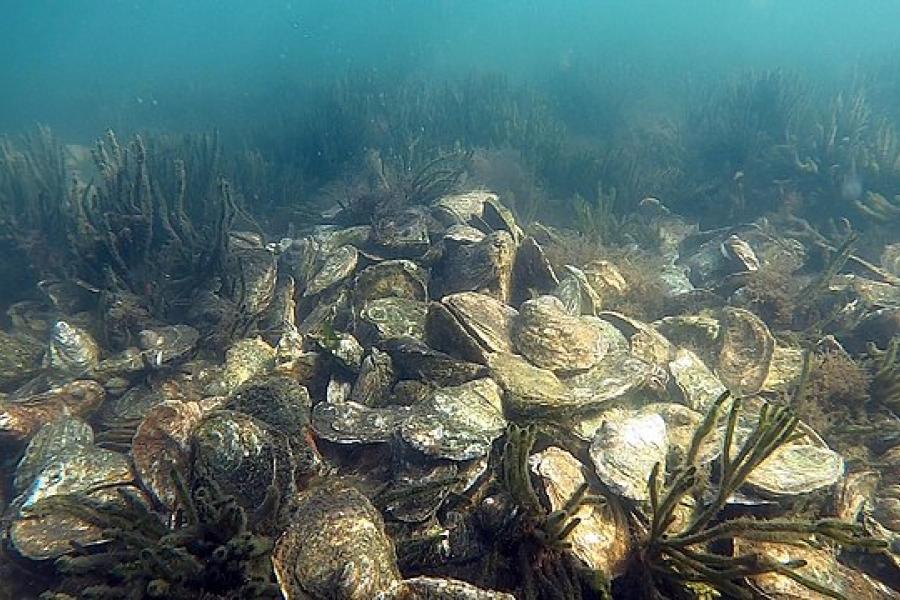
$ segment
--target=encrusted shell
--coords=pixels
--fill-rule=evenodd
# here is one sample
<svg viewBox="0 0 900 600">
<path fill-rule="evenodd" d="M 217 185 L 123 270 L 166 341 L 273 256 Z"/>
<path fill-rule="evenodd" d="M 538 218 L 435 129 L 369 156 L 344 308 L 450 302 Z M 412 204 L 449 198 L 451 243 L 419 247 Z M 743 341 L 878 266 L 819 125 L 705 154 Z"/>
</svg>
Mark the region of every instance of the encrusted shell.
<svg viewBox="0 0 900 600">
<path fill-rule="evenodd" d="M 356 275 L 353 287 L 353 304 L 358 308 L 365 306 L 367 302 L 381 298 L 396 297 L 422 301 L 427 300 L 427 273 L 418 265 L 412 261 L 400 259 L 383 261 L 365 268 Z"/>
<path fill-rule="evenodd" d="M 424 337 L 427 308 L 426 304 L 422 301 L 400 297 L 384 297 L 368 301 L 360 312 L 356 330 L 364 341 L 374 343 L 388 338 L 408 336 L 420 339 Z"/>
<path fill-rule="evenodd" d="M 194 349 L 199 339 L 199 332 L 194 328 L 187 325 L 180 324 L 176 325 L 144 330 L 139 333 L 139 344 L 143 353 L 145 364 L 152 368 L 157 368 L 185 356 Z"/>
<path fill-rule="evenodd" d="M 44 424 L 65 415 L 80 416 L 88 414 L 102 404 L 105 397 L 105 391 L 97 382 L 86 380 L 79 380 L 53 389 L 47 392 L 27 397 L 21 400 L 0 399 L 0 438 L 18 441 L 27 440 Z"/>
<path fill-rule="evenodd" d="M 494 353 L 487 358 L 491 376 L 505 389 L 504 404 L 511 413 L 522 416 L 546 416 L 551 414 L 570 411 L 579 406 L 578 401 L 572 397 L 567 388 L 552 371 L 536 367 L 518 355 L 502 353 Z"/>
<path fill-rule="evenodd" d="M 512 274 L 512 284 L 513 294 L 511 300 L 517 306 L 530 297 L 534 291 L 541 293 L 550 293 L 557 288 L 560 282 L 541 245 L 531 236 L 526 236 L 520 243 L 516 253 Z"/>
<path fill-rule="evenodd" d="M 482 241 L 472 244 L 448 245 L 442 258 L 433 268 L 431 283 L 432 297 L 439 298 L 447 294 L 464 291 L 482 291 L 504 302 L 509 302 L 515 245 L 510 235 L 503 230 L 487 235 Z"/>
<path fill-rule="evenodd" d="M 486 455 L 495 439 L 501 436 L 506 426 L 501 399 L 501 389 L 492 379 L 480 379 L 457 386 L 437 389 L 428 400 L 418 405 L 400 428 L 400 436 L 406 444 L 427 455 L 458 461 L 468 460 Z"/>
<path fill-rule="evenodd" d="M 746 483 L 757 491 L 769 497 L 788 497 L 812 492 L 835 484 L 844 474 L 845 464 L 840 455 L 824 446 L 796 443 L 788 443 L 777 448 L 747 476 Z"/>
<path fill-rule="evenodd" d="M 712 405 L 712 403 L 727 389 L 695 353 L 683 348 L 678 348 L 675 353 L 675 358 L 669 362 L 669 370 L 678 388 L 682 394 L 684 402 L 688 407 L 704 414 Z"/>
<path fill-rule="evenodd" d="M 353 402 L 336 403 L 330 402 L 320 402 L 312 410 L 312 426 L 318 436 L 328 441 L 343 444 L 368 443 L 382 443 L 389 440 L 410 414 L 411 408 L 404 406 L 393 406 L 382 408 L 372 408 Z"/>
<path fill-rule="evenodd" d="M 300 493 L 291 499 L 294 517 L 287 529 L 277 541 L 272 557 L 275 574 L 285 600 L 305 600 L 309 598 L 339 598 L 347 600 L 372 600 L 380 592 L 388 590 L 400 580 L 393 544 L 386 533 L 381 514 L 361 492 L 340 480 L 328 480 Z"/>
</svg>

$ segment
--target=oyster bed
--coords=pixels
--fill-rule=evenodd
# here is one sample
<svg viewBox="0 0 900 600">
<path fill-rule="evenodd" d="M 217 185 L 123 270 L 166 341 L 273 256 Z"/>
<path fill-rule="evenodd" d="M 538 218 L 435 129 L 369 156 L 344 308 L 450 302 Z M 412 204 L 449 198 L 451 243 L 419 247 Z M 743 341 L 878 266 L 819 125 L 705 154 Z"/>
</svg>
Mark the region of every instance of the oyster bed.
<svg viewBox="0 0 900 600">
<path fill-rule="evenodd" d="M 564 237 L 547 227 L 518 223 L 495 193 L 476 191 L 443 195 L 423 206 L 381 206 L 350 224 L 344 208 L 294 236 L 270 242 L 259 233 L 225 230 L 220 289 L 196 289 L 181 322 L 131 316 L 113 320 L 123 299 L 86 289 L 75 280 L 42 284 L 45 299 L 15 306 L 0 351 L 0 436 L 4 444 L 4 560 L 29 573 L 50 573 L 48 597 L 210 597 L 507 599 L 632 597 L 637 564 L 653 555 L 660 498 L 679 499 L 662 531 L 671 538 L 737 522 L 728 533 L 687 544 L 693 553 L 738 559 L 753 555 L 761 566 L 719 580 L 691 581 L 690 565 L 649 564 L 651 585 L 683 585 L 681 597 L 715 597 L 724 590 L 815 597 L 827 588 L 851 598 L 897 597 L 893 548 L 900 546 L 900 474 L 894 466 L 879 479 L 847 444 L 800 420 L 723 495 L 729 461 L 769 426 L 766 416 L 782 405 L 802 409 L 818 356 L 849 361 L 867 338 L 856 331 L 889 310 L 900 310 L 895 251 L 887 252 L 884 270 L 803 270 L 812 246 L 764 222 L 704 233 L 663 209 L 647 219 L 669 242 L 670 254 L 653 263 L 668 314 L 651 322 L 618 309 L 629 292 L 629 274 L 612 256 L 558 264 Z M 749 297 L 754 274 L 791 260 L 808 310 L 827 315 L 830 328 L 772 332 Z M 757 535 L 748 520 L 811 525 L 787 544 Z M 896 347 L 871 350 L 875 380 L 889 390 L 896 368 Z M 900 431 L 885 403 L 876 410 L 886 431 Z M 679 495 L 669 489 L 689 472 L 698 478 Z M 898 446 L 885 443 L 870 453 L 896 456 Z M 878 561 L 879 568 L 857 569 L 865 561 Z M 671 570 L 660 582 L 652 569 Z"/>
</svg>

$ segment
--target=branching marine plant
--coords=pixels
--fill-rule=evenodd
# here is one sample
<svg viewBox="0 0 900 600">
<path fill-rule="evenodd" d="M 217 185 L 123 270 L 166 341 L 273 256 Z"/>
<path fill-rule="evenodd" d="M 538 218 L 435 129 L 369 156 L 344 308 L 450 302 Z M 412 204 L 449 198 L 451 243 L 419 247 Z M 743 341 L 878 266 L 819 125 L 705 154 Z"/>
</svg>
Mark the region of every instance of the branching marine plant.
<svg viewBox="0 0 900 600">
<path fill-rule="evenodd" d="M 711 550 L 710 546 L 737 538 L 754 541 L 800 545 L 813 543 L 814 538 L 840 545 L 872 549 L 884 548 L 883 542 L 865 537 L 857 526 L 837 519 L 808 520 L 788 518 L 766 519 L 740 518 L 723 519 L 721 513 L 729 499 L 743 484 L 750 473 L 779 447 L 794 437 L 798 421 L 788 408 L 766 404 L 761 408 L 757 425 L 738 450 L 734 448 L 736 427 L 741 409 L 741 399 L 732 399 L 727 415 L 717 476 L 711 499 L 703 503 L 704 477 L 698 459 L 701 447 L 716 427 L 723 408 L 729 397 L 727 392 L 718 398 L 695 433 L 684 461 L 670 476 L 668 485 L 660 486 L 662 467 L 658 463 L 649 478 L 650 504 L 649 522 L 644 525 L 643 537 L 620 584 L 634 597 L 650 599 L 687 599 L 696 597 L 698 587 L 713 591 L 722 597 L 751 600 L 760 596 L 751 586 L 747 578 L 774 572 L 791 579 L 810 590 L 834 598 L 844 598 L 840 594 L 805 576 L 798 570 L 807 564 L 802 560 L 782 562 L 757 553 L 730 555 Z M 697 506 L 686 520 L 682 511 L 685 506 Z"/>
<path fill-rule="evenodd" d="M 56 565 L 64 577 L 60 590 L 43 595 L 46 600 L 65 600 L 75 598 L 88 600 L 162 598 L 177 600 L 265 599 L 282 597 L 273 579 L 270 557 L 273 541 L 255 534 L 249 528 L 246 514 L 233 497 L 224 495 L 213 479 L 201 474 L 196 478 L 190 491 L 180 475 L 173 473 L 183 513 L 179 525 L 172 530 L 135 493 L 121 491 L 121 503 L 106 502 L 79 495 L 51 496 L 35 506 L 39 512 L 69 514 L 101 528 L 108 542 L 98 548 L 76 546 L 74 552 L 58 559 Z"/>
</svg>

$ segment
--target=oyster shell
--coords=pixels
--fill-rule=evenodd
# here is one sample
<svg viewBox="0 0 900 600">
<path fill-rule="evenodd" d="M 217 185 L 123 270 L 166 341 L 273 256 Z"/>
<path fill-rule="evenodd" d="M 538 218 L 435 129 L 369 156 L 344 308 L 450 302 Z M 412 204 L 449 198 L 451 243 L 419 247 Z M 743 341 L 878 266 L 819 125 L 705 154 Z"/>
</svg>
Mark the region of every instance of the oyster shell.
<svg viewBox="0 0 900 600">
<path fill-rule="evenodd" d="M 495 352 L 513 353 L 511 338 L 512 321 L 519 312 L 490 296 L 473 292 L 464 292 L 445 296 L 440 303 L 430 304 L 426 325 L 427 339 L 435 348 L 474 362 L 486 365 L 488 353 Z"/>
<path fill-rule="evenodd" d="M 294 488 L 293 471 L 293 459 L 289 442 L 285 436 L 262 421 L 243 413 L 225 410 L 219 410 L 211 413 L 194 428 L 192 437 L 193 459 L 193 469 L 203 469 L 220 485 L 225 493 L 234 497 L 251 514 L 262 507 L 267 498 L 270 486 L 275 485 L 281 494 L 288 493 Z"/>
<path fill-rule="evenodd" d="M 422 301 L 427 300 L 427 273 L 414 262 L 407 260 L 387 260 L 370 266 L 359 272 L 354 280 L 353 291 L 353 301 L 358 310 L 370 301 L 388 297 L 396 297 Z"/>
<path fill-rule="evenodd" d="M 504 406 L 513 414 L 519 416 L 545 416 L 549 414 L 571 411 L 580 405 L 569 393 L 569 388 L 562 383 L 552 371 L 536 367 L 518 355 L 502 353 L 495 353 L 488 356 L 488 365 L 491 375 L 504 389 Z"/>
<path fill-rule="evenodd" d="M 40 360 L 44 350 L 39 342 L 30 337 L 19 334 L 11 334 L 0 330 L 0 389 L 5 389 L 23 383 L 38 373 L 40 366 Z"/>
<path fill-rule="evenodd" d="M 389 338 L 402 337 L 406 336 L 420 339 L 424 338 L 427 308 L 426 304 L 421 301 L 399 297 L 385 297 L 368 301 L 360 312 L 356 330 L 362 339 L 371 344 Z"/>
<path fill-rule="evenodd" d="M 274 376 L 255 380 L 240 387 L 233 393 L 226 405 L 227 409 L 236 411 L 255 417 L 288 437 L 294 446 L 300 445 L 307 432 L 310 422 L 310 414 L 312 403 L 308 390 L 302 385 L 290 378 Z"/>
<path fill-rule="evenodd" d="M 777 448 L 747 476 L 746 483 L 756 491 L 768 497 L 788 497 L 808 493 L 834 485 L 844 474 L 845 465 L 841 456 L 827 447 L 809 444 L 789 443 Z"/>
<path fill-rule="evenodd" d="M 167 401 L 150 409 L 137 429 L 132 442 L 132 456 L 136 472 L 144 486 L 154 499 L 173 512 L 180 498 L 171 474 L 172 468 L 183 474 L 189 473 L 190 461 L 190 442 L 193 431 L 204 415 L 201 406 L 195 402 L 181 402 Z"/>
<path fill-rule="evenodd" d="M 605 421 L 597 431 L 591 444 L 589 452 L 597 474 L 601 481 L 617 494 L 633 500 L 643 501 L 649 498 L 648 481 L 654 466 L 658 463 L 664 466 L 669 448 L 666 424 L 660 414 L 643 414 Z"/>
<path fill-rule="evenodd" d="M 430 245 L 427 216 L 422 208 L 416 207 L 380 214 L 375 219 L 372 225 L 370 240 L 377 247 L 379 252 L 389 258 L 412 258 L 422 256 Z"/>
<path fill-rule="evenodd" d="M 625 516 L 618 506 L 610 502 L 606 506 L 582 505 L 572 516 L 580 521 L 566 539 L 571 546 L 571 552 L 590 569 L 598 571 L 608 580 L 622 573 L 631 545 L 630 534 Z M 562 510 L 586 479 L 582 463 L 563 449 L 553 446 L 528 458 L 531 470 L 540 477 L 552 511 Z"/>
<path fill-rule="evenodd" d="M 446 195 L 436 200 L 432 206 L 431 212 L 434 218 L 442 224 L 447 227 L 457 224 L 465 224 L 470 222 L 473 217 L 482 217 L 485 203 L 490 199 L 497 199 L 496 194 L 484 191 L 472 191 L 466 193 Z"/>
<path fill-rule="evenodd" d="M 44 367 L 68 374 L 77 375 L 94 368 L 99 364 L 100 356 L 100 349 L 93 337 L 86 331 L 65 321 L 57 321 L 52 328 L 49 347 L 44 358 Z"/>
<path fill-rule="evenodd" d="M 481 365 L 459 360 L 430 348 L 424 343 L 414 338 L 404 337 L 402 338 L 391 338 L 379 344 L 380 348 L 388 353 L 391 357 L 398 375 L 401 379 L 420 379 L 440 385 L 447 386 L 457 385 L 486 376 L 486 369 Z"/>
<path fill-rule="evenodd" d="M 775 341 L 767 326 L 755 315 L 747 310 L 729 307 L 723 310 L 722 336 L 721 347 L 716 372 L 722 382 L 735 396 L 742 397 L 755 394 L 761 389 L 768 375 L 775 346 Z"/>
<path fill-rule="evenodd" d="M 458 386 L 436 389 L 429 399 L 418 405 L 400 427 L 400 437 L 406 444 L 427 455 L 458 461 L 463 461 L 487 455 L 494 441 L 502 435 L 506 427 L 499 386 L 492 379 L 478 379 Z"/>
<path fill-rule="evenodd" d="M 336 403 L 330 402 L 320 402 L 313 407 L 311 423 L 314 430 L 318 436 L 328 441 L 341 444 L 370 443 L 382 443 L 389 440 L 410 414 L 411 408 L 404 406 L 392 406 L 384 408 L 372 408 L 353 402 Z"/>
<path fill-rule="evenodd" d="M 482 241 L 472 244 L 448 245 L 442 258 L 434 266 L 431 279 L 432 297 L 439 298 L 451 293 L 466 291 L 482 291 L 504 302 L 509 302 L 515 244 L 511 236 L 505 230 L 488 234 Z"/>
<path fill-rule="evenodd" d="M 607 354 L 597 365 L 586 371 L 561 380 L 568 387 L 573 398 L 580 408 L 595 408 L 608 403 L 624 399 L 648 388 L 657 372 L 656 368 L 642 360 L 634 357 L 626 350 L 618 350 Z"/>
<path fill-rule="evenodd" d="M 208 386 L 207 391 L 208 395 L 228 395 L 246 381 L 269 372 L 274 368 L 275 360 L 275 349 L 258 337 L 240 340 L 234 344 L 226 351 L 224 368 L 220 380 Z"/>
<path fill-rule="evenodd" d="M 350 398 L 354 403 L 372 407 L 385 406 L 388 402 L 391 389 L 396 380 L 393 364 L 389 355 L 373 347 L 362 361 L 359 374 L 353 385 Z"/>
<path fill-rule="evenodd" d="M 513 322 L 512 335 L 514 343 L 519 352 L 539 367 L 555 371 L 571 371 L 588 369 L 599 363 L 609 349 L 608 330 L 603 327 L 603 322 L 593 317 L 574 317 L 567 314 L 561 301 L 553 296 L 543 296 L 526 302 L 521 305 L 518 318 Z"/>
<path fill-rule="evenodd" d="M 574 316 L 583 315 L 596 316 L 602 307 L 602 299 L 589 282 L 584 272 L 571 265 L 565 265 L 566 275 L 557 287 L 553 294 L 561 300 L 567 313 Z"/>
<path fill-rule="evenodd" d="M 262 241 L 255 241 L 252 245 L 234 244 L 229 258 L 234 263 L 228 274 L 228 284 L 231 289 L 238 290 L 240 298 L 231 298 L 238 302 L 247 314 L 253 316 L 258 315 L 266 309 L 272 301 L 276 286 L 277 270 L 277 259 L 273 252 L 262 246 Z"/>
<path fill-rule="evenodd" d="M 516 306 L 532 296 L 532 291 L 539 293 L 550 293 L 558 287 L 560 282 L 541 245 L 532 236 L 526 236 L 519 244 L 512 269 L 512 285 L 513 295 L 511 300 Z M 500 298 L 505 301 L 509 301 L 509 298 Z"/>
<path fill-rule="evenodd" d="M 187 325 L 180 324 L 176 325 L 144 330 L 139 333 L 139 344 L 144 356 L 145 363 L 148 367 L 157 368 L 188 355 L 195 347 L 199 339 L 199 331 Z"/>
<path fill-rule="evenodd" d="M 681 392 L 684 403 L 692 409 L 705 414 L 715 400 L 727 389 L 696 354 L 684 348 L 677 348 L 674 359 L 669 362 L 669 370 L 678 388 Z"/>
<path fill-rule="evenodd" d="M 484 590 L 466 582 L 452 579 L 436 578 L 420 576 L 402 581 L 394 586 L 388 593 L 376 595 L 376 600 L 516 600 L 512 594 L 488 590 Z"/>
<path fill-rule="evenodd" d="M 323 264 L 313 277 L 309 279 L 302 297 L 310 297 L 318 294 L 346 279 L 356 270 L 359 254 L 356 248 L 350 245 L 345 245 L 336 249 L 331 253 L 327 255 Z"/>
<path fill-rule="evenodd" d="M 298 494 L 291 501 L 294 516 L 289 526 L 276 543 L 272 558 L 275 574 L 285 600 L 305 600 L 311 597 L 353 600 L 369 600 L 388 590 L 400 580 L 394 547 L 386 533 L 382 516 L 365 495 L 341 480 L 325 480 L 324 482 Z"/>
<path fill-rule="evenodd" d="M 23 441 L 28 439 L 46 423 L 65 415 L 78 416 L 86 415 L 102 404 L 105 397 L 105 391 L 97 382 L 86 380 L 79 380 L 51 389 L 50 391 L 27 397 L 21 400 L 0 399 L 0 438 L 16 441 Z"/>
</svg>

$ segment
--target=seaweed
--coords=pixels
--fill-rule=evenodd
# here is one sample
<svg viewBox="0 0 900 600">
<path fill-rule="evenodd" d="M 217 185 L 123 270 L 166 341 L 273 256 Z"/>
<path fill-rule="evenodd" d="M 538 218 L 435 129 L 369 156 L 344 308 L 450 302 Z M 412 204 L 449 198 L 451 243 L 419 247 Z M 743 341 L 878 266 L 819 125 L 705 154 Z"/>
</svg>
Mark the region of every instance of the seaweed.
<svg viewBox="0 0 900 600">
<path fill-rule="evenodd" d="M 871 396 L 878 402 L 894 411 L 900 410 L 900 360 L 898 360 L 898 351 L 900 351 L 900 336 L 895 336 L 890 341 L 885 349 L 881 350 L 871 342 L 868 346 L 868 352 L 872 367 L 873 375 L 871 383 Z"/>
<path fill-rule="evenodd" d="M 123 598 L 170 598 L 175 599 L 214 598 L 280 598 L 280 592 L 274 583 L 269 557 L 274 542 L 250 531 L 246 514 L 232 497 L 224 495 L 214 480 L 200 473 L 190 490 L 178 472 L 172 469 L 182 508 L 173 529 L 168 528 L 160 515 L 151 510 L 142 498 L 133 492 L 120 489 L 121 502 L 102 501 L 83 495 L 60 495 L 47 498 L 34 506 L 35 511 L 67 513 L 100 527 L 108 541 L 98 548 L 76 546 L 73 552 L 57 559 L 56 567 L 64 577 L 57 592 L 48 592 L 43 597 L 49 600 L 60 600 L 74 597 L 88 599 Z"/>
<path fill-rule="evenodd" d="M 767 573 L 779 573 L 814 591 L 837 599 L 844 596 L 800 574 L 797 570 L 806 564 L 801 560 L 780 562 L 759 554 L 740 554 L 733 556 L 711 550 L 712 545 L 737 538 L 756 541 L 796 544 L 812 543 L 814 538 L 845 546 L 869 549 L 884 548 L 883 542 L 864 536 L 859 526 L 836 519 L 805 520 L 800 518 L 757 519 L 740 517 L 723 519 L 721 514 L 730 496 L 742 486 L 749 474 L 777 448 L 792 438 L 799 421 L 788 408 L 764 404 L 760 410 L 758 424 L 739 449 L 734 449 L 735 431 L 742 402 L 725 392 L 717 399 L 696 431 L 685 459 L 671 474 L 668 485 L 661 485 L 663 465 L 656 465 L 649 479 L 650 499 L 649 522 L 645 523 L 643 538 L 631 559 L 621 584 L 642 598 L 694 598 L 697 583 L 727 598 L 750 599 L 757 597 L 747 578 Z M 716 484 L 708 483 L 698 462 L 699 451 L 703 443 L 716 427 L 723 408 L 730 398 L 731 404 L 727 414 Z M 681 507 L 695 505 L 693 501 L 705 487 L 712 499 L 706 501 L 698 500 L 697 508 L 685 521 L 679 513 Z"/>
</svg>

